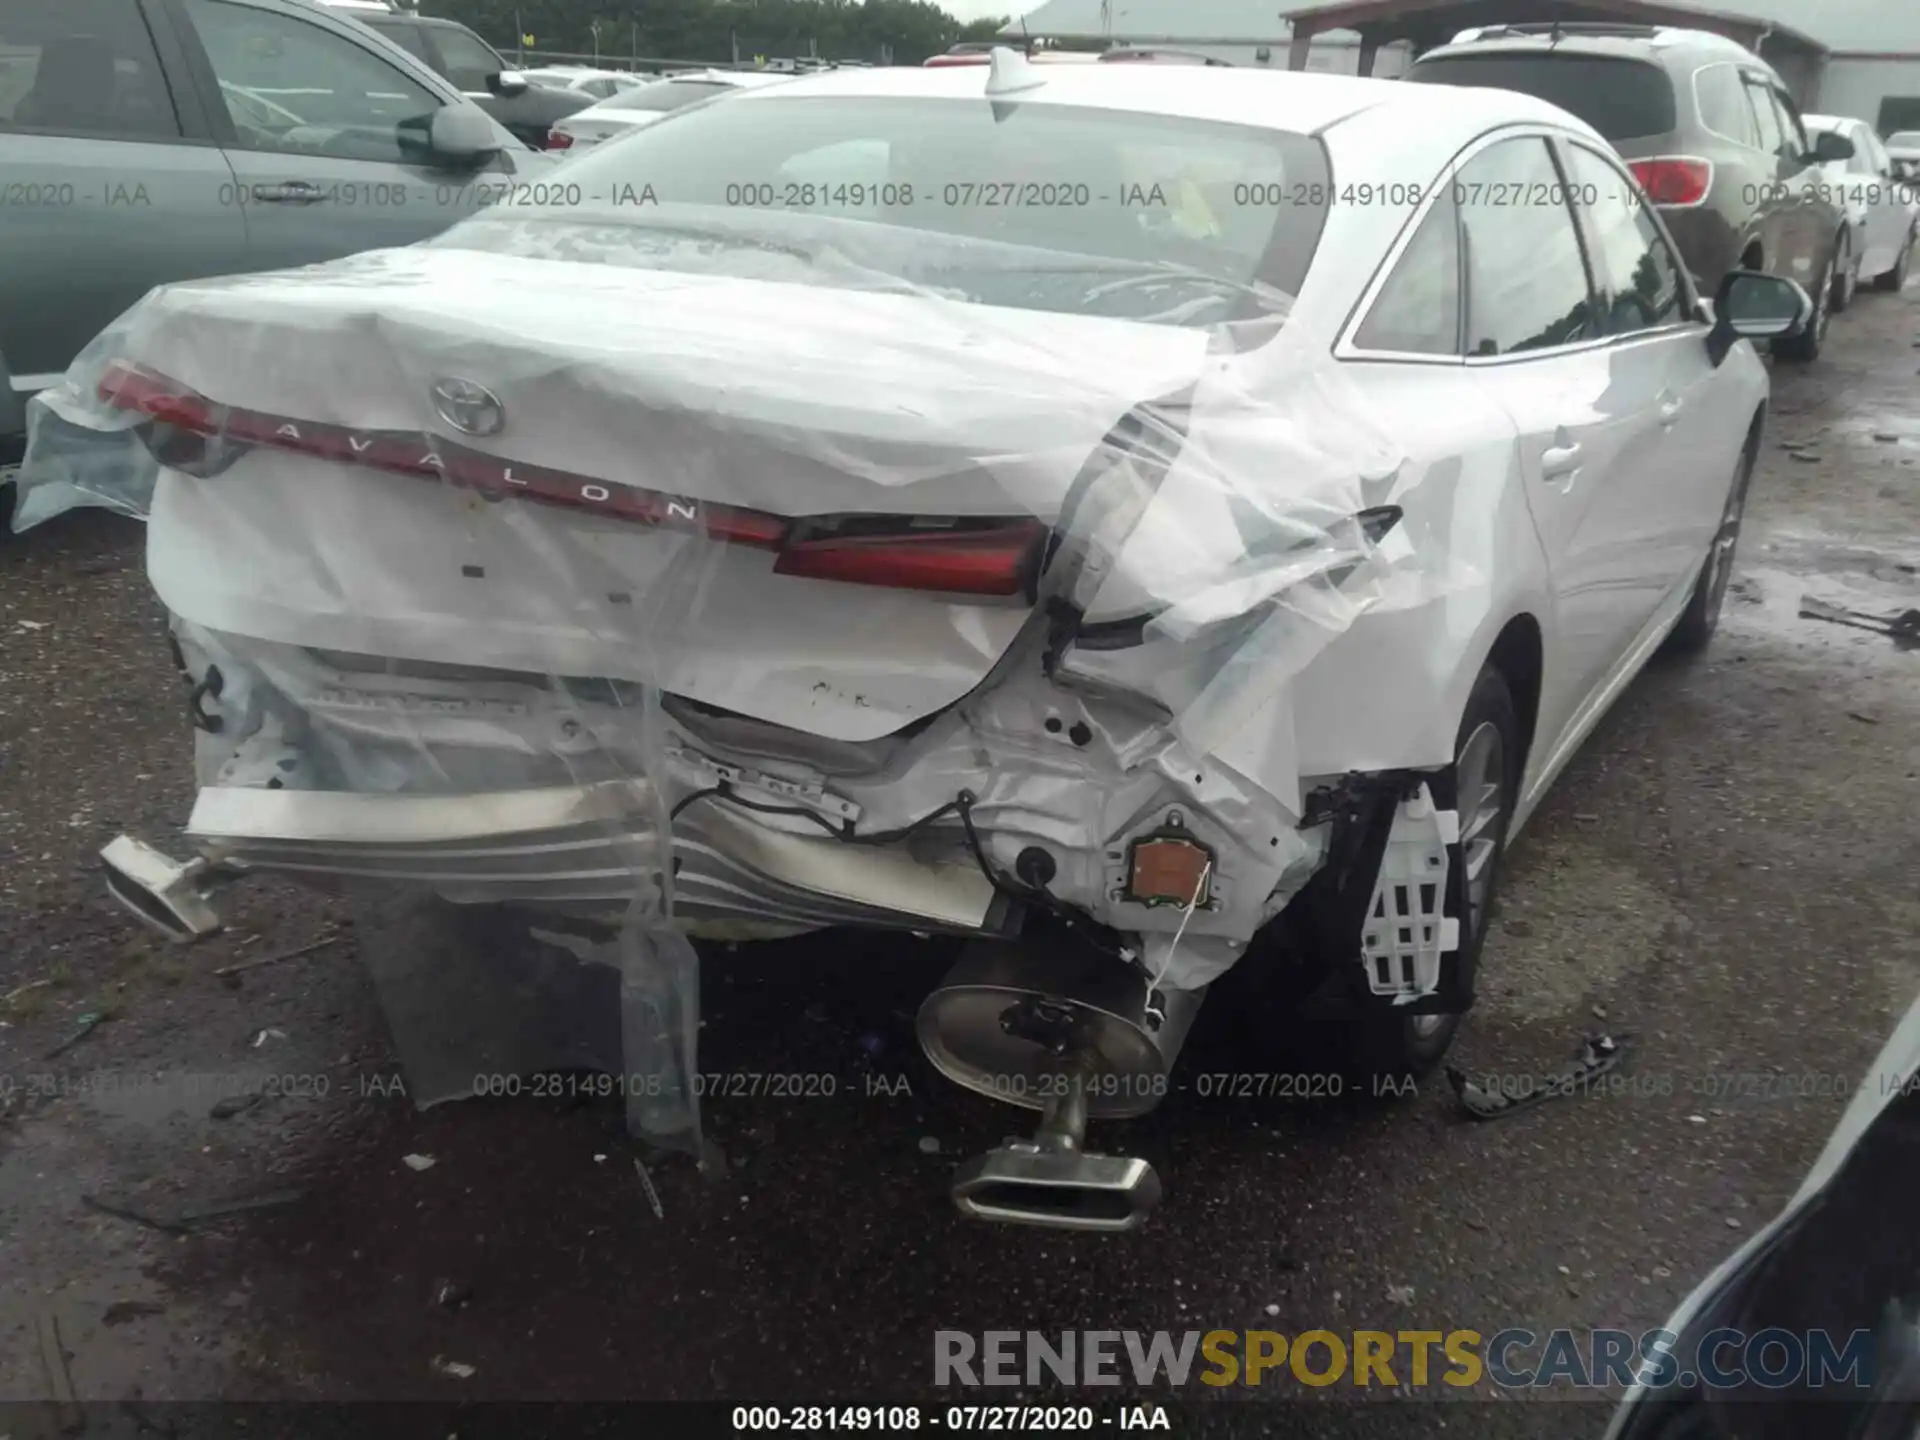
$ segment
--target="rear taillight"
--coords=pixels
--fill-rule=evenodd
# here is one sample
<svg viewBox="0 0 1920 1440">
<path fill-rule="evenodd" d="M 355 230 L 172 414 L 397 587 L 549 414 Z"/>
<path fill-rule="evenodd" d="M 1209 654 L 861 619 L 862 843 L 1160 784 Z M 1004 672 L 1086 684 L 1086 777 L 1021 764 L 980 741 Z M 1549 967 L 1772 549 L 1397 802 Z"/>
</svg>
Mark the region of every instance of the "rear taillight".
<svg viewBox="0 0 1920 1440">
<path fill-rule="evenodd" d="M 111 362 L 96 387 L 101 401 L 222 444 L 229 454 L 255 445 L 463 487 L 495 500 L 509 496 L 661 528 L 683 528 L 726 543 L 779 552 L 774 572 L 787 576 L 988 597 L 1008 597 L 1028 592 L 1037 574 L 1048 528 L 1036 519 L 864 515 L 793 520 L 763 511 L 690 499 L 502 458 L 417 432 L 364 431 L 219 404 L 159 372 L 127 362 Z M 171 453 L 161 463 L 182 468 Z"/>
<path fill-rule="evenodd" d="M 1687 207 L 1701 204 L 1711 187 L 1713 171 L 1711 161 L 1690 157 L 1658 157 L 1629 161 L 1629 167 L 1654 205 L 1673 207 Z"/>
<path fill-rule="evenodd" d="M 929 529 L 925 521 L 861 520 L 857 532 L 822 534 L 804 529 L 783 548 L 775 564 L 775 573 L 886 587 L 985 596 L 1013 596 L 1028 589 L 1036 575 L 1047 528 L 1039 520 L 962 522 L 943 522 L 940 529 Z"/>
<path fill-rule="evenodd" d="M 114 362 L 108 366 L 96 388 L 100 398 L 118 409 L 137 411 L 159 421 L 204 435 L 212 435 L 218 427 L 217 406 L 195 392 L 153 371 L 121 362 Z"/>
<path fill-rule="evenodd" d="M 575 139 L 570 135 L 557 129 L 552 129 L 547 135 L 545 147 L 548 151 L 564 150 L 572 147 Z"/>
</svg>

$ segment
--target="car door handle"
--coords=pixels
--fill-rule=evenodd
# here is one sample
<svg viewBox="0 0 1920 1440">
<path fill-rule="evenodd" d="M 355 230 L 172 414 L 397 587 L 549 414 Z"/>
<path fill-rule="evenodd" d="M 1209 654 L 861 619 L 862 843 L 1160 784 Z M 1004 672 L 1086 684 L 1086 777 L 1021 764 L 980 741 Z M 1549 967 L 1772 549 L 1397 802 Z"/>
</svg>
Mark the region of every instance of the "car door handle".
<svg viewBox="0 0 1920 1440">
<path fill-rule="evenodd" d="M 1579 465 L 1582 453 L 1582 446 L 1576 442 L 1561 446 L 1550 447 L 1543 452 L 1541 462 L 1543 479 L 1555 479 L 1570 475 Z"/>
<path fill-rule="evenodd" d="M 325 201 L 328 193 L 318 186 L 306 181 L 294 180 L 271 185 L 258 183 L 252 187 L 251 194 L 253 201 L 260 203 L 309 204 Z"/>
</svg>

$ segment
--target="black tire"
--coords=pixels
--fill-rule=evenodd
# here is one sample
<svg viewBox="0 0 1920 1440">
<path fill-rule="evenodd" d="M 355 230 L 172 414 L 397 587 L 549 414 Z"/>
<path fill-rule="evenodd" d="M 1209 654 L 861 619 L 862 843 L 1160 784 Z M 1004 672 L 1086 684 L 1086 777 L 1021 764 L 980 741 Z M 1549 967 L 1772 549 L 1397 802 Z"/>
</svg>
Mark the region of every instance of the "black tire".
<svg viewBox="0 0 1920 1440">
<path fill-rule="evenodd" d="M 1501 672 L 1490 664 L 1482 669 L 1469 696 L 1455 741 L 1455 765 L 1433 782 L 1434 800 L 1441 808 L 1462 809 L 1461 785 L 1468 747 L 1489 726 L 1500 744 L 1489 782 L 1499 785 L 1497 814 L 1486 829 L 1467 834 L 1473 800 L 1463 812 L 1460 863 L 1471 866 L 1476 856 L 1484 867 L 1484 885 L 1450 886 L 1445 914 L 1461 919 L 1460 959 L 1468 974 L 1475 973 L 1497 893 L 1508 827 L 1518 793 L 1521 767 L 1520 727 L 1510 688 Z M 1464 1016 L 1459 1014 L 1406 1018 L 1368 1005 L 1353 1015 L 1343 1044 L 1348 1072 L 1373 1083 L 1376 1094 L 1431 1072 L 1451 1047 Z"/>
<path fill-rule="evenodd" d="M 1732 568 L 1747 495 L 1757 457 L 1757 429 L 1743 448 L 1729 490 L 1721 521 L 1702 564 L 1690 601 L 1662 648 L 1669 653 L 1688 654 L 1700 652 L 1709 644 L 1716 630 Z"/>
<path fill-rule="evenodd" d="M 1842 231 L 1836 245 L 1835 260 L 1830 289 L 1830 311 L 1834 314 L 1844 313 L 1852 303 L 1859 281 L 1859 258 L 1853 254 L 1851 231 Z"/>
<path fill-rule="evenodd" d="M 1875 289 L 1885 292 L 1897 292 L 1903 289 L 1908 276 L 1912 253 L 1916 240 L 1920 238 L 1920 231 L 1910 229 L 1906 242 L 1893 269 L 1874 278 Z"/>
<path fill-rule="evenodd" d="M 1818 359 L 1826 334 L 1831 313 L 1831 300 L 1834 275 L 1834 260 L 1831 256 L 1814 285 L 1807 289 L 1815 312 L 1806 327 L 1799 335 L 1772 340 L 1770 349 L 1775 357 L 1798 363 L 1810 363 Z"/>
</svg>

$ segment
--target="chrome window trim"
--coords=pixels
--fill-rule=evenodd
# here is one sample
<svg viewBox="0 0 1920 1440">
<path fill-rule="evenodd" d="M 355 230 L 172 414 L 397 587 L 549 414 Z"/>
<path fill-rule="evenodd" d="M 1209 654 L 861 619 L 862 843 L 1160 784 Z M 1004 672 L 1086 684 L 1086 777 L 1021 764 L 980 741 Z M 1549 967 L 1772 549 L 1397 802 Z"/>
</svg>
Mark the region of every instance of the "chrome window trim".
<svg viewBox="0 0 1920 1440">
<path fill-rule="evenodd" d="M 1333 348 L 1333 358 L 1343 361 L 1389 361 L 1478 368 L 1510 363 L 1523 363 L 1604 348 L 1623 339 L 1639 339 L 1639 335 L 1624 337 L 1599 337 L 1568 344 L 1493 356 L 1441 355 L 1367 349 L 1356 344 L 1353 338 L 1369 316 L 1381 291 L 1439 196 L 1447 192 L 1459 171 L 1492 145 L 1515 139 L 1540 138 L 1551 147 L 1558 138 L 1579 138 L 1571 132 L 1536 122 L 1515 122 L 1484 133 L 1468 142 L 1444 167 L 1401 230 L 1356 303 Z M 1573 222 L 1585 262 L 1585 240 L 1576 217 L 1570 209 L 1568 218 Z M 1463 288 L 1462 304 L 1468 299 Z"/>
</svg>

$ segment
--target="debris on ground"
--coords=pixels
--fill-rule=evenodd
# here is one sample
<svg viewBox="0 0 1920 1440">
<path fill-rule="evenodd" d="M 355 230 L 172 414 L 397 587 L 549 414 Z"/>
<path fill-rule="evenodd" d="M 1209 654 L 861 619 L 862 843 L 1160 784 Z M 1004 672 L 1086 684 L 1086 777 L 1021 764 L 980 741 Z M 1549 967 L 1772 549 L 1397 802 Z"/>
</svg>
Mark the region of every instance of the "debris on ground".
<svg viewBox="0 0 1920 1440">
<path fill-rule="evenodd" d="M 1872 631 L 1889 636 L 1900 650 L 1920 648 L 1920 608 L 1906 610 L 1895 615 L 1876 615 L 1831 604 L 1811 596 L 1803 596 L 1798 612 L 1799 616 Z"/>
<path fill-rule="evenodd" d="M 8 992 L 4 996 L 0 996 L 0 1004 L 10 1004 L 20 996 L 36 989 L 50 986 L 55 983 L 54 977 L 45 977 L 21 985 Z"/>
<path fill-rule="evenodd" d="M 641 1160 L 636 1155 L 634 1165 L 643 1189 L 657 1218 L 664 1219 L 663 1205 L 649 1174 Z"/>
<path fill-rule="evenodd" d="M 1415 1286 L 1391 1284 L 1387 1288 L 1387 1299 L 1392 1303 L 1402 1305 L 1412 1304 L 1416 1295 Z"/>
<path fill-rule="evenodd" d="M 265 1097 L 265 1091 L 255 1091 L 244 1094 L 225 1097 L 214 1104 L 209 1111 L 209 1119 L 222 1120 L 234 1117 L 252 1108 L 263 1101 Z"/>
<path fill-rule="evenodd" d="M 301 958 L 332 946 L 340 942 L 345 937 L 336 933 L 292 949 L 214 969 L 211 973 L 216 977 L 229 981 L 245 972 Z"/>
<path fill-rule="evenodd" d="M 110 1303 L 103 1312 L 101 1319 L 103 1325 L 110 1327 L 129 1322 L 136 1319 L 159 1315 L 165 1313 L 165 1306 L 153 1302 L 129 1300 L 121 1300 Z"/>
<path fill-rule="evenodd" d="M 448 1360 L 443 1357 L 437 1356 L 431 1361 L 434 1372 L 453 1378 L 464 1379 L 470 1378 L 477 1373 L 476 1367 L 457 1361 Z"/>
<path fill-rule="evenodd" d="M 280 1039 L 288 1039 L 286 1032 L 273 1028 L 268 1028 L 261 1030 L 252 1042 L 252 1048 L 261 1048 L 269 1038 Z"/>
<path fill-rule="evenodd" d="M 1592 1081 L 1618 1067 L 1624 1058 L 1631 1035 L 1600 1035 L 1586 1037 L 1572 1062 L 1559 1071 L 1492 1088 L 1471 1082 L 1463 1072 L 1454 1066 L 1446 1067 L 1446 1076 L 1466 1112 L 1476 1120 L 1501 1118 L 1547 1101 L 1586 1093 Z"/>
<path fill-rule="evenodd" d="M 106 1016 L 100 1012 L 87 1012 L 78 1018 L 76 1030 L 45 1053 L 44 1058 L 50 1060 L 58 1057 L 84 1040 L 105 1020 Z"/>
<path fill-rule="evenodd" d="M 103 1200 L 83 1193 L 80 1198 L 83 1205 L 100 1213 L 169 1234 L 182 1235 L 188 1233 L 188 1227 L 178 1222 L 161 1219 L 132 1208 Z"/>
<path fill-rule="evenodd" d="M 472 1300 L 471 1288 L 448 1279 L 443 1279 L 435 1283 L 431 1302 L 437 1307 L 450 1310 L 459 1310 Z"/>
<path fill-rule="evenodd" d="M 224 1202 L 184 1212 L 178 1218 L 178 1223 L 189 1227 L 232 1216 L 295 1203 L 305 1198 L 308 1192 L 303 1188 L 289 1188 L 228 1202 Z"/>
<path fill-rule="evenodd" d="M 423 1172 L 431 1168 L 437 1163 L 434 1157 L 418 1153 L 410 1153 L 402 1157 L 403 1163 L 416 1172 Z"/>
<path fill-rule="evenodd" d="M 1863 724 L 1876 725 L 1880 723 L 1877 717 L 1855 711 L 1845 712 L 1849 718 Z"/>
<path fill-rule="evenodd" d="M 922 1136 L 917 1144 L 921 1153 L 928 1154 L 939 1154 L 941 1149 L 941 1143 L 936 1137 L 928 1136 Z"/>
</svg>

